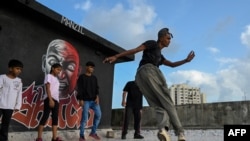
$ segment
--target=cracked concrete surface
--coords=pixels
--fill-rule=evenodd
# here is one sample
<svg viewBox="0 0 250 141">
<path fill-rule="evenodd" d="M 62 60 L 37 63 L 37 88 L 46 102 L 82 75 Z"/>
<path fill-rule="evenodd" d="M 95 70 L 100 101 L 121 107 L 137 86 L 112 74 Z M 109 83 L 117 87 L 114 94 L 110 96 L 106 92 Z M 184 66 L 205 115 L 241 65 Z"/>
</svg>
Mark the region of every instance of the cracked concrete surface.
<svg viewBox="0 0 250 141">
<path fill-rule="evenodd" d="M 190 130 L 185 130 L 186 141 L 223 141 L 223 129 L 194 129 L 192 130 L 188 129 Z M 121 139 L 121 130 L 103 129 L 99 129 L 97 133 L 101 137 L 102 141 L 125 141 Z M 126 141 L 158 141 L 158 139 L 156 135 L 158 131 L 159 130 L 142 130 L 141 133 L 144 137 L 144 139 L 133 139 L 134 130 L 130 130 L 129 131 L 126 137 Z M 37 132 L 33 131 L 34 132 L 15 132 L 9 133 L 9 141 L 35 141 L 36 135 L 37 137 Z M 79 130 L 64 130 L 60 131 L 59 129 L 58 133 L 58 137 L 59 136 L 65 141 L 78 141 L 79 139 Z M 43 134 L 43 141 L 51 141 L 51 131 L 45 131 Z M 171 137 L 171 141 L 177 141 L 177 136 L 174 135 L 174 131 L 170 129 L 169 133 Z M 115 138 L 107 138 L 106 135 L 107 131 L 113 131 L 115 136 L 113 137 Z M 94 139 L 86 136 L 89 134 L 90 130 L 88 128 L 85 133 L 86 137 L 87 137 L 87 141 L 94 141 Z"/>
</svg>

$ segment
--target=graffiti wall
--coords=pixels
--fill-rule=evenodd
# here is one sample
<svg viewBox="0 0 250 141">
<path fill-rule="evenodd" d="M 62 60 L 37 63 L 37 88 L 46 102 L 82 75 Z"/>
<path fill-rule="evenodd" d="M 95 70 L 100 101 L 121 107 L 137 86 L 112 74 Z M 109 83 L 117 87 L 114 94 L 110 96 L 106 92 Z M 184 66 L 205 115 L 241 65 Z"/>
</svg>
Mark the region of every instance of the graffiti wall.
<svg viewBox="0 0 250 141">
<path fill-rule="evenodd" d="M 44 76 L 50 72 L 50 68 L 54 63 L 58 63 L 62 64 L 62 70 L 58 77 L 60 84 L 60 90 L 59 88 L 60 93 L 59 112 L 59 120 L 58 127 L 62 129 L 69 128 L 79 127 L 79 123 L 81 119 L 82 108 L 78 106 L 78 102 L 76 98 L 77 92 L 75 89 L 77 80 L 80 70 L 81 66 L 79 66 L 79 54 L 73 45 L 72 45 L 66 41 L 59 39 L 55 39 L 50 42 L 47 49 L 46 53 L 41 56 L 42 59 L 41 66 Z M 13 120 L 17 121 L 19 123 L 28 128 L 34 128 L 38 126 L 41 116 L 43 113 L 43 99 L 44 95 L 46 95 L 43 83 L 37 85 L 35 81 L 29 85 L 24 87 L 22 96 L 23 102 L 22 106 L 20 111 L 14 112 L 13 116 Z M 86 128 L 92 126 L 94 112 L 90 110 L 89 113 L 89 119 Z M 51 126 L 51 120 L 48 120 L 47 126 Z"/>
<path fill-rule="evenodd" d="M 27 61 L 36 62 L 36 67 L 40 67 L 42 71 L 33 72 L 29 72 L 29 75 L 37 76 L 35 75 L 42 73 L 44 76 L 50 72 L 50 68 L 54 63 L 58 63 L 62 64 L 62 70 L 58 77 L 60 84 L 60 89 L 59 116 L 59 120 L 58 127 L 62 129 L 73 128 L 78 128 L 81 119 L 82 109 L 79 105 L 76 98 L 77 94 L 76 88 L 76 84 L 78 77 L 81 72 L 80 60 L 79 53 L 73 45 L 68 42 L 64 40 L 59 39 L 55 39 L 50 42 L 47 47 L 45 54 L 41 54 L 41 62 L 33 60 L 28 60 L 20 59 L 24 62 L 24 72 L 28 70 L 29 66 L 25 65 Z M 40 82 L 34 79 L 33 83 L 26 83 L 23 88 L 22 99 L 22 106 L 20 111 L 14 111 L 12 119 L 18 123 L 29 129 L 33 129 L 37 127 L 42 116 L 43 112 L 43 98 L 46 94 L 44 86 L 42 81 Z M 93 122 L 94 113 L 91 109 L 89 112 L 89 119 L 86 128 L 91 127 Z M 46 126 L 51 127 L 51 120 L 49 119 Z M 25 81 L 25 75 L 20 77 Z"/>
<path fill-rule="evenodd" d="M 35 86 L 35 83 L 34 83 L 24 90 L 22 95 L 23 101 L 23 103 L 20 111 L 17 111 L 13 113 L 13 115 L 12 119 L 29 129 L 33 129 L 37 127 L 41 118 L 41 116 L 43 113 L 43 103 L 42 96 L 45 94 L 43 86 Z M 58 127 L 62 129 L 71 128 L 78 128 L 79 126 L 79 122 L 81 118 L 81 107 L 78 106 L 78 102 L 74 93 L 68 97 L 60 99 L 59 114 L 59 118 Z M 93 122 L 93 117 L 94 113 L 91 109 L 89 112 L 89 119 L 86 128 L 91 127 Z M 51 121 L 49 118 L 47 125 L 49 127 L 51 127 Z"/>
<path fill-rule="evenodd" d="M 12 121 L 10 131 L 14 131 L 35 130 L 38 125 L 43 113 L 43 97 L 46 93 L 43 83 L 45 75 L 49 73 L 52 64 L 57 63 L 62 64 L 63 68 L 58 77 L 60 84 L 60 96 L 59 119 L 58 125 L 60 129 L 78 129 L 81 118 L 82 109 L 78 104 L 76 97 L 77 93 L 76 88 L 76 83 L 79 75 L 85 71 L 85 63 L 92 60 L 96 65 L 94 74 L 97 76 L 100 89 L 100 104 L 102 112 L 102 116 L 100 128 L 111 127 L 111 114 L 114 65 L 106 65 L 102 63 L 104 57 L 124 50 L 119 47 L 93 33 L 63 16 L 52 11 L 34 1 L 27 2 L 20 0 L 11 0 L 9 1 L 0 1 L 0 8 L 0 73 L 3 74 L 8 71 L 7 64 L 10 59 L 20 59 L 24 64 L 23 71 L 20 76 L 23 82 L 22 104 L 21 110 L 13 113 Z M 92 126 L 94 113 L 91 109 L 89 112 L 89 119 L 86 128 Z M 49 119 L 46 126 L 49 128 L 51 125 L 51 120 Z M 124 62 L 132 58 L 124 58 L 119 62 Z"/>
</svg>

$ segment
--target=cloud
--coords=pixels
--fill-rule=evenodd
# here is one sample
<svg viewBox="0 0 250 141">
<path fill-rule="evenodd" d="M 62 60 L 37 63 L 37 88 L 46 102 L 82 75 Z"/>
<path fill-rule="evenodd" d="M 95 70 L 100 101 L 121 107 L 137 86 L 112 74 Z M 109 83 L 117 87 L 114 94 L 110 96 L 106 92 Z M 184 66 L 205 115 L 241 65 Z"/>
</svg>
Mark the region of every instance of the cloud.
<svg viewBox="0 0 250 141">
<path fill-rule="evenodd" d="M 240 101 L 244 99 L 242 98 L 249 100 L 250 98 L 250 92 L 249 94 L 250 89 L 249 85 L 250 81 L 250 77 L 249 73 L 250 67 L 250 57 L 247 58 L 243 57 L 245 58 L 238 59 L 224 58 L 222 62 L 227 64 L 224 69 L 221 69 L 214 73 L 208 73 L 202 72 L 195 70 L 185 70 L 173 72 L 169 74 L 167 74 L 167 81 L 171 84 L 175 84 L 188 83 L 189 86 L 193 87 L 197 87 L 201 88 L 201 92 L 205 93 L 207 98 L 207 102 L 215 102 L 236 101 Z"/>
<path fill-rule="evenodd" d="M 139 45 L 143 41 L 151 37 L 156 37 L 155 23 L 157 15 L 152 6 L 147 4 L 140 0 L 141 1 L 128 1 L 130 5 L 126 7 L 126 5 L 121 3 L 116 3 L 113 7 L 109 8 L 97 7 L 90 10 L 86 16 L 83 21 L 83 25 L 92 31 L 96 33 L 117 44 L 118 44 L 124 48 L 128 49 L 133 48 Z M 153 26 L 152 30 L 149 28 Z"/>
<path fill-rule="evenodd" d="M 79 9 L 82 10 L 87 11 L 91 8 L 92 4 L 90 0 L 86 0 L 85 2 L 75 4 L 74 7 L 77 11 Z"/>
<path fill-rule="evenodd" d="M 217 48 L 213 47 L 209 47 L 208 50 L 209 51 L 213 54 L 219 53 L 221 51 Z"/>
<path fill-rule="evenodd" d="M 246 31 L 245 31 L 241 34 L 241 38 L 242 44 L 246 45 L 249 49 L 250 47 L 250 25 L 249 25 L 247 26 L 246 27 Z"/>
<path fill-rule="evenodd" d="M 221 89 L 223 89 L 219 98 L 220 101 L 227 101 L 242 100 L 242 98 L 246 95 L 249 100 L 250 98 L 250 93 L 248 93 L 250 90 L 249 86 L 250 80 L 249 69 L 250 71 L 250 65 L 249 63 L 250 59 L 248 58 L 249 59 L 243 58 L 245 59 L 240 60 L 233 64 L 229 66 L 228 67 L 228 68 L 221 70 L 218 72 L 217 81 L 219 82 Z"/>
<path fill-rule="evenodd" d="M 218 100 L 219 96 L 220 89 L 218 86 L 216 76 L 212 74 L 202 72 L 195 70 L 184 70 L 180 71 L 176 71 L 166 75 L 167 76 L 167 80 L 169 84 L 169 85 L 176 84 L 180 84 L 184 83 L 190 86 L 191 87 L 197 87 L 201 88 L 201 92 L 203 92 L 207 97 L 207 101 L 209 102 L 213 102 Z"/>
<path fill-rule="evenodd" d="M 233 64 L 238 62 L 239 60 L 235 58 L 228 58 L 224 57 L 220 57 L 215 59 L 221 66 L 224 65 Z"/>
<path fill-rule="evenodd" d="M 216 72 L 212 73 L 208 73 L 197 70 L 182 70 L 173 72 L 169 74 L 166 74 L 168 82 L 171 84 L 175 84 L 186 83 L 192 87 L 197 87 L 201 88 L 201 92 L 205 93 L 207 98 L 207 102 L 216 102 L 235 101 L 250 100 L 250 86 L 249 88 L 250 80 L 250 72 L 249 74 L 250 66 L 250 55 L 246 55 L 239 58 L 219 57 L 215 59 L 219 64 L 220 66 Z M 250 25 L 248 25 L 245 31 L 240 35 L 242 43 L 248 47 L 250 47 Z M 207 49 L 213 53 L 218 53 L 219 51 L 217 48 L 211 47 Z"/>
</svg>

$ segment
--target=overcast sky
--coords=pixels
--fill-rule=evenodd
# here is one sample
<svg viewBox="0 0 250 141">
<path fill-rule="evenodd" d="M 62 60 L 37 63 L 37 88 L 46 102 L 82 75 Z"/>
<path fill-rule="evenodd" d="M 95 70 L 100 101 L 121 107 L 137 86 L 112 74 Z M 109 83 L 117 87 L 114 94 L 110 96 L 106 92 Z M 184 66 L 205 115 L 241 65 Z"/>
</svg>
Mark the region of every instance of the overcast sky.
<svg viewBox="0 0 250 141">
<path fill-rule="evenodd" d="M 201 88 L 201 92 L 205 93 L 207 98 L 207 102 L 241 101 L 250 99 L 250 72 L 250 20 L 249 16 L 250 10 L 250 0 L 151 0 L 56 0 L 36 0 L 39 2 L 58 13 L 93 32 L 127 50 L 138 46 L 143 42 L 151 39 L 156 40 L 158 30 L 164 27 L 168 27 L 174 36 L 169 47 L 163 50 L 163 55 L 168 59 L 172 61 L 178 61 L 185 58 L 191 50 L 195 50 L 196 56 L 192 62 L 179 67 L 173 68 L 162 66 L 160 67 L 166 77 L 168 85 L 185 83 L 192 87 Z M 120 108 L 121 104 L 122 90 L 127 81 L 133 80 L 141 57 L 141 53 L 135 55 L 135 61 L 115 65 L 115 76 L 113 94 L 113 108 Z M 146 100 L 143 105 L 147 105 Z"/>
</svg>

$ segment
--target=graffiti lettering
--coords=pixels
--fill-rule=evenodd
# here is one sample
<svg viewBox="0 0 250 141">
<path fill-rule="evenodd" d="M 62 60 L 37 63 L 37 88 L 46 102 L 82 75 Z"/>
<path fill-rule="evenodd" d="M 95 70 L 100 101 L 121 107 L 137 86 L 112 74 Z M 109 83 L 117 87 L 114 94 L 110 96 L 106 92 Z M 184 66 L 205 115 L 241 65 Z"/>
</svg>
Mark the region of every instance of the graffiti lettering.
<svg viewBox="0 0 250 141">
<path fill-rule="evenodd" d="M 18 122 L 28 128 L 36 128 L 38 125 L 43 113 L 43 99 L 42 99 L 44 92 L 44 87 L 42 86 L 35 86 L 35 82 L 28 87 L 23 91 L 22 97 L 23 101 L 21 109 L 18 111 L 13 113 L 12 119 Z M 59 109 L 59 113 L 58 126 L 60 129 L 71 128 L 75 128 L 73 127 L 79 128 L 81 119 L 82 109 L 78 104 L 78 102 L 76 98 L 76 92 L 75 92 L 67 98 L 61 99 L 60 98 Z M 93 124 L 94 113 L 91 109 L 89 112 L 89 118 L 87 123 L 86 128 L 91 127 Z M 45 125 L 51 127 L 51 120 L 49 117 L 48 123 Z"/>
<path fill-rule="evenodd" d="M 62 16 L 61 20 L 62 21 L 60 22 L 66 26 L 70 27 L 72 29 L 84 35 L 83 28 L 83 27 L 77 24 L 63 16 Z"/>
</svg>

